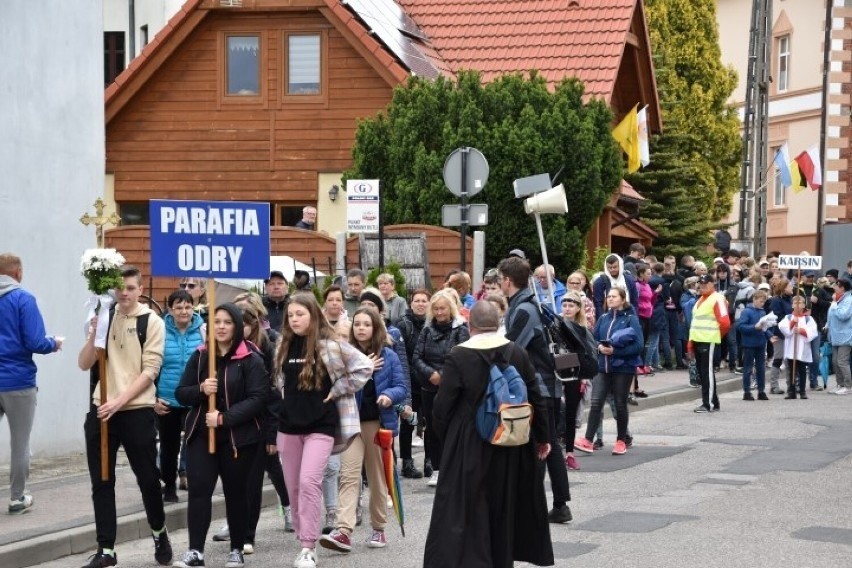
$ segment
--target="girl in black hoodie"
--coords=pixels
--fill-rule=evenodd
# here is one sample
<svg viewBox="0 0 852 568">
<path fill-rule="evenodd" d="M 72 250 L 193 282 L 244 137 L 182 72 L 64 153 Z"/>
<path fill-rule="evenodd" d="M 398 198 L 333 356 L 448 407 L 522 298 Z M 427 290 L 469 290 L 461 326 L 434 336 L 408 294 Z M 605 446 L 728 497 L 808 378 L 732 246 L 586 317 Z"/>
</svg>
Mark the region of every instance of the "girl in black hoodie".
<svg viewBox="0 0 852 568">
<path fill-rule="evenodd" d="M 263 359 L 244 340 L 242 311 L 235 305 L 228 303 L 216 308 L 212 323 L 215 333 L 216 370 L 213 377 L 208 365 L 208 346 L 204 345 L 190 357 L 176 393 L 177 402 L 190 407 L 185 426 L 187 444 L 189 487 L 188 511 L 189 549 L 175 565 L 181 567 L 204 566 L 204 546 L 211 519 L 211 499 L 217 480 L 221 476 L 231 543 L 226 568 L 239 568 L 243 566 L 243 549 L 247 525 L 246 480 L 262 439 L 259 418 L 266 404 L 269 385 Z M 208 452 L 208 428 L 214 428 L 215 453 Z M 208 395 L 215 395 L 215 409 L 208 410 Z"/>
</svg>

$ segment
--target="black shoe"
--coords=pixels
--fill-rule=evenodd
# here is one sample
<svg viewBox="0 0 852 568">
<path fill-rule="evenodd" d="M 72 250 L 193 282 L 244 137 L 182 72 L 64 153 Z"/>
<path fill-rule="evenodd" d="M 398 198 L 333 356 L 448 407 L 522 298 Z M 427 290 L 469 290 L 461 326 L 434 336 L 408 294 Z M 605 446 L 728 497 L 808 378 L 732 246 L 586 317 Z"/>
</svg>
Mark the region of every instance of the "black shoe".
<svg viewBox="0 0 852 568">
<path fill-rule="evenodd" d="M 682 364 L 678 364 L 675 368 L 677 370 L 687 370 L 688 368 L 688 366 Z"/>
<path fill-rule="evenodd" d="M 743 399 L 745 401 L 754 401 L 755 399 L 751 392 L 744 392 Z"/>
<path fill-rule="evenodd" d="M 189 568 L 205 566 L 205 562 L 201 553 L 195 550 L 188 550 L 181 559 L 177 561 L 172 565 L 179 568 Z"/>
<path fill-rule="evenodd" d="M 431 460 L 427 458 L 424 462 L 423 476 L 426 477 L 431 477 L 434 471 L 431 462 Z"/>
<path fill-rule="evenodd" d="M 627 448 L 631 448 L 633 444 L 633 437 L 630 435 L 626 435 L 625 440 L 625 444 Z"/>
<path fill-rule="evenodd" d="M 559 508 L 552 508 L 548 514 L 548 519 L 550 523 L 559 524 L 567 523 L 572 521 L 573 517 L 569 507 L 566 504 Z"/>
<path fill-rule="evenodd" d="M 171 564 L 173 557 L 173 553 L 167 530 L 164 527 L 162 533 L 158 536 L 153 536 L 154 545 L 155 545 L 154 557 L 157 563 L 162 566 L 166 566 Z"/>
<path fill-rule="evenodd" d="M 773 394 L 780 395 L 785 394 L 785 390 L 778 387 L 773 387 L 770 389 L 770 393 Z"/>
<path fill-rule="evenodd" d="M 117 554 L 113 553 L 112 555 L 104 554 L 101 550 L 88 558 L 89 562 L 81 568 L 99 568 L 115 566 L 117 565 Z"/>
<path fill-rule="evenodd" d="M 766 394 L 766 393 L 761 391 L 758 394 L 757 400 L 769 400 L 769 398 Z"/>
<path fill-rule="evenodd" d="M 604 443 L 602 439 L 599 438 L 595 440 L 593 444 L 593 448 L 596 450 L 603 448 Z"/>
<path fill-rule="evenodd" d="M 636 390 L 638 391 L 633 391 L 633 395 L 638 398 L 647 398 L 648 396 L 649 395 L 642 390 Z"/>
<path fill-rule="evenodd" d="M 790 399 L 796 399 L 797 397 L 795 391 L 790 391 L 784 398 L 789 400 Z"/>
<path fill-rule="evenodd" d="M 711 412 L 718 412 L 720 411 L 720 407 L 718 404 L 717 406 L 711 407 Z"/>
<path fill-rule="evenodd" d="M 708 413 L 712 411 L 707 407 L 703 405 L 697 406 L 694 410 L 695 413 Z"/>
<path fill-rule="evenodd" d="M 629 405 L 638 406 L 638 402 L 635 397 L 631 393 L 628 397 L 627 402 Z"/>
<path fill-rule="evenodd" d="M 802 399 L 808 399 L 807 393 L 803 391 L 799 394 L 799 398 Z"/>
<path fill-rule="evenodd" d="M 165 486 L 163 489 L 163 499 L 164 503 L 178 503 L 179 501 L 176 488 L 175 486 Z"/>
<path fill-rule="evenodd" d="M 401 473 L 403 477 L 413 479 L 419 479 L 423 477 L 423 472 L 417 469 L 414 463 L 413 459 L 403 460 L 403 465 Z"/>
</svg>

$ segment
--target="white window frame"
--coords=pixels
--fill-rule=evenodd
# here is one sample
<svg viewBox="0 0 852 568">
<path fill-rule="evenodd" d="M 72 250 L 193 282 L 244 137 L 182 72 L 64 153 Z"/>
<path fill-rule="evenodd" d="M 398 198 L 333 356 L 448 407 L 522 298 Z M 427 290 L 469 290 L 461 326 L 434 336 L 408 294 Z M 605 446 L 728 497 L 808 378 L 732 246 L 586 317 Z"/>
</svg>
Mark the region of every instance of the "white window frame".
<svg viewBox="0 0 852 568">
<path fill-rule="evenodd" d="M 777 73 L 778 77 L 777 84 L 777 92 L 782 93 L 789 90 L 790 78 L 790 58 L 791 60 L 790 43 L 791 39 L 789 33 L 778 37 L 777 43 L 778 47 L 778 60 Z"/>
</svg>

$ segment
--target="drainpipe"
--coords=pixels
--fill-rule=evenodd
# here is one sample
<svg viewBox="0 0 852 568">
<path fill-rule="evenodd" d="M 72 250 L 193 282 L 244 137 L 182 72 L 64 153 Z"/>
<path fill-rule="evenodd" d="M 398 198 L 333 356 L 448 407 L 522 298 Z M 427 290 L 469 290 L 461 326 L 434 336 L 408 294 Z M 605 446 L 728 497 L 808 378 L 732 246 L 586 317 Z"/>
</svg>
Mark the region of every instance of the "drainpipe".
<svg viewBox="0 0 852 568">
<path fill-rule="evenodd" d="M 833 0 L 826 0 L 825 26 L 824 37 L 823 79 L 822 90 L 822 105 L 820 131 L 820 166 L 823 178 L 821 186 L 818 192 L 818 210 L 816 240 L 816 255 L 820 256 L 822 252 L 823 228 L 825 221 L 824 207 L 827 172 L 825 167 L 827 162 L 826 155 L 826 146 L 828 111 L 829 78 L 830 74 L 831 36 L 833 14 Z"/>
<path fill-rule="evenodd" d="M 128 0 L 129 18 L 128 48 L 128 52 L 127 67 L 130 63 L 136 56 L 135 45 L 135 0 Z"/>
</svg>

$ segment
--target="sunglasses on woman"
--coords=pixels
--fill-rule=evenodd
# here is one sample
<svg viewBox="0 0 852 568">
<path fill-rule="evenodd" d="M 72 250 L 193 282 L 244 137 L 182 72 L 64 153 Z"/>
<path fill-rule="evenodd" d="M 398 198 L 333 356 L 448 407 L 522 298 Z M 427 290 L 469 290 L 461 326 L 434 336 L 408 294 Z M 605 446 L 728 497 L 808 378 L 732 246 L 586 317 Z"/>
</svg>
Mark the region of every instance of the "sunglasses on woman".
<svg viewBox="0 0 852 568">
<path fill-rule="evenodd" d="M 179 286 L 182 289 L 191 289 L 189 290 L 195 289 L 197 285 L 194 283 L 180 283 Z"/>
</svg>

